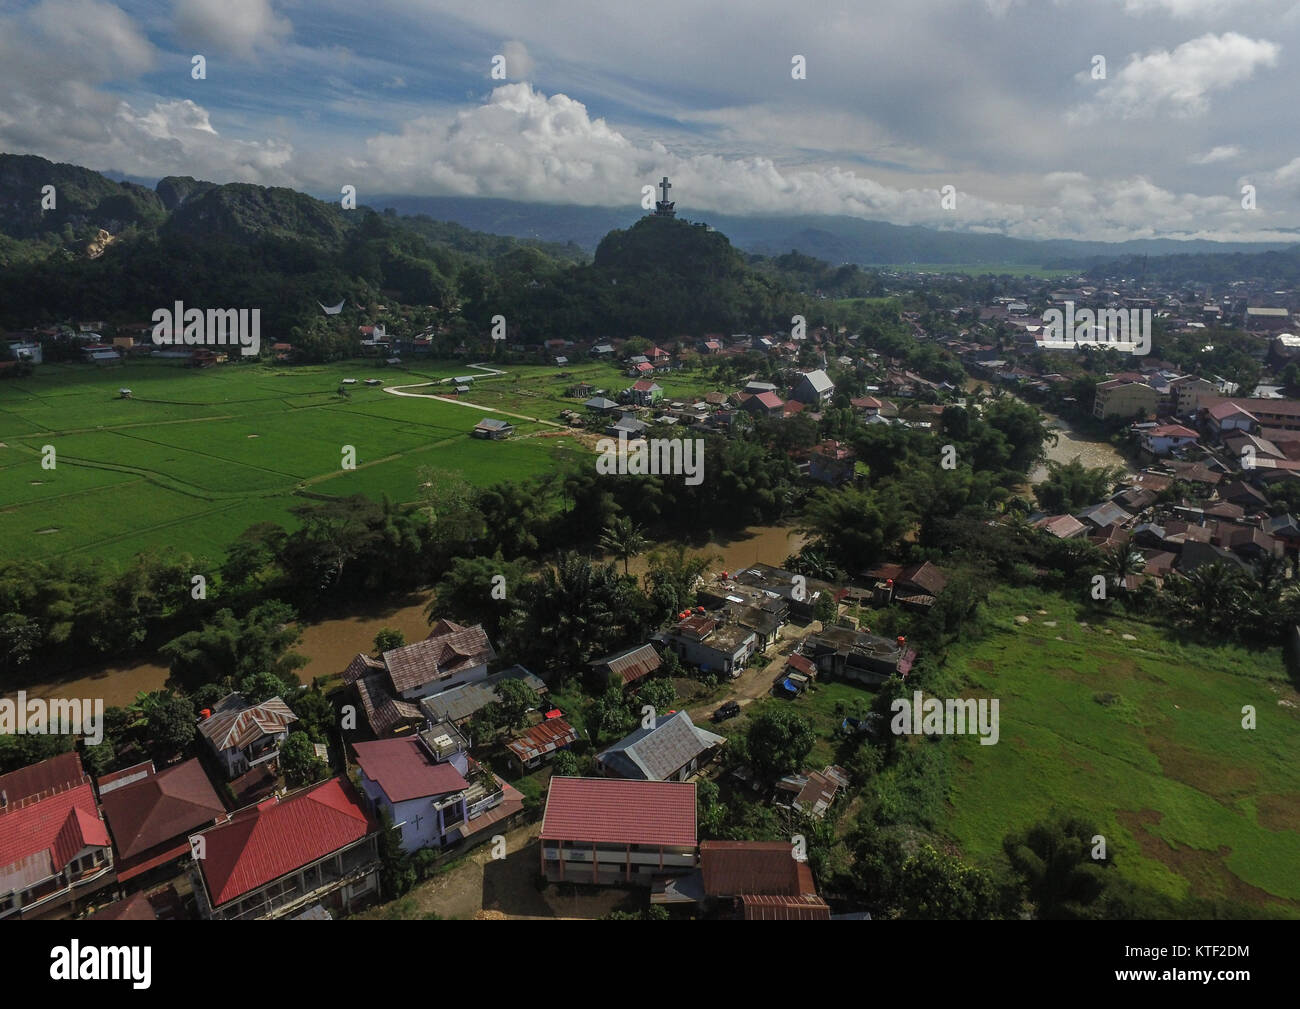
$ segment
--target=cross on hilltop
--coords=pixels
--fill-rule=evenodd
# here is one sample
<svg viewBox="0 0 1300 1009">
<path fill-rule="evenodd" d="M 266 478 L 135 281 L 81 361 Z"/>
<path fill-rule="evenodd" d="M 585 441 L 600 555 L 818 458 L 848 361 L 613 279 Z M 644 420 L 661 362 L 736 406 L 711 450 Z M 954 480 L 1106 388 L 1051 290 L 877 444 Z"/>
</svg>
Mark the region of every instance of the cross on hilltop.
<svg viewBox="0 0 1300 1009">
<path fill-rule="evenodd" d="M 655 215 L 665 217 L 675 217 L 674 202 L 668 201 L 668 190 L 673 187 L 665 175 L 659 185 L 662 195 L 662 199 L 656 203 Z"/>
</svg>

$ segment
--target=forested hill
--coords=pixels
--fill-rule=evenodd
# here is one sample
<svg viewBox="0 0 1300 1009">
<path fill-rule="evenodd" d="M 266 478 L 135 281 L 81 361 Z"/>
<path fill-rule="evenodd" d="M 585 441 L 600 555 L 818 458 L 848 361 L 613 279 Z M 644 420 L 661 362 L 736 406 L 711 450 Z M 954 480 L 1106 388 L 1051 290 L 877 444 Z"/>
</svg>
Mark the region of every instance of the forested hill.
<svg viewBox="0 0 1300 1009">
<path fill-rule="evenodd" d="M 1232 281 L 1256 278 L 1280 286 L 1291 286 L 1300 283 L 1300 244 L 1283 250 L 1249 254 L 1233 253 L 1171 255 L 1146 258 L 1137 256 L 1099 262 L 1087 269 L 1087 277 L 1099 282 L 1109 277 L 1142 277 L 1148 281 L 1165 284 L 1199 283 L 1222 284 Z"/>
<path fill-rule="evenodd" d="M 186 177 L 161 179 L 154 191 L 129 182 L 113 182 L 92 171 L 28 156 L 0 155 L 0 268 L 0 324 L 11 329 L 87 316 L 115 323 L 147 321 L 157 307 L 180 300 L 194 306 L 260 307 L 265 334 L 312 348 L 312 356 L 337 356 L 382 303 L 390 320 L 439 329 L 451 343 L 486 333 L 495 314 L 507 317 L 512 339 L 532 344 L 553 337 L 624 335 L 653 336 L 787 324 L 799 299 L 770 263 L 760 271 L 720 233 L 682 220 L 648 217 L 606 236 L 591 263 L 579 248 L 477 233 L 455 224 L 331 204 L 289 189 L 240 184 L 217 185 Z M 338 317 L 324 317 L 320 307 L 344 300 L 351 307 Z M 42 186 L 54 185 L 55 209 L 41 211 Z"/>
</svg>

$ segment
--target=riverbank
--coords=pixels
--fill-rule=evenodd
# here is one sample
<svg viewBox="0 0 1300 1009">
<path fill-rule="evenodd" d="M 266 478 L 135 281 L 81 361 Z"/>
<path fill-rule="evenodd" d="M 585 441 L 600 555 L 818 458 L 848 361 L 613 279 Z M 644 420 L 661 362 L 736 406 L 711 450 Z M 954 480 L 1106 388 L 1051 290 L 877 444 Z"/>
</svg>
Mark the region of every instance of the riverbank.
<svg viewBox="0 0 1300 1009">
<path fill-rule="evenodd" d="M 421 591 L 379 601 L 376 605 L 333 614 L 302 627 L 303 639 L 294 650 L 309 660 L 298 673 L 303 682 L 339 674 L 358 652 L 371 653 L 375 635 L 386 626 L 402 631 L 410 643 L 427 637 L 429 625 L 425 610 L 433 596 L 432 591 Z M 106 707 L 129 705 L 139 693 L 163 689 L 169 673 L 166 665 L 142 659 L 84 668 L 57 679 L 16 685 L 3 691 L 8 694 L 22 688 L 31 697 L 102 698 Z M 787 557 L 800 549 L 807 537 L 786 526 L 753 526 L 727 537 L 720 537 L 700 545 L 688 545 L 688 554 L 716 556 L 710 570 L 740 570 L 757 562 L 781 566 Z M 672 540 L 654 544 L 629 562 L 629 572 L 640 579 L 648 569 L 650 552 L 673 545 Z"/>
</svg>

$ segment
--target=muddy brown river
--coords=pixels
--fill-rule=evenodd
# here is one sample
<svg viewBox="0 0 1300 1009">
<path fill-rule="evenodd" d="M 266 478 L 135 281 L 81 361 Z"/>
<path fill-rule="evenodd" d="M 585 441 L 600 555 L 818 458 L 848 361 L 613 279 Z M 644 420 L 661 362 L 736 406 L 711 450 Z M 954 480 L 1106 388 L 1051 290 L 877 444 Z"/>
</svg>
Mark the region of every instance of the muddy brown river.
<svg viewBox="0 0 1300 1009">
<path fill-rule="evenodd" d="M 403 631 L 408 641 L 419 641 L 428 635 L 428 622 L 424 611 L 433 593 L 414 593 L 376 608 L 328 618 L 304 627 L 302 640 L 295 650 L 310 660 L 298 673 L 303 682 L 341 672 L 358 652 L 371 652 L 376 632 L 387 626 Z M 62 680 L 18 685 L 32 697 L 102 698 L 106 706 L 126 706 L 140 693 L 162 689 L 168 676 L 168 668 L 155 662 L 137 661 L 126 663 L 112 663 L 79 671 Z M 719 570 L 739 570 L 758 561 L 780 566 L 790 554 L 796 552 L 807 538 L 784 526 L 751 527 L 731 538 L 712 541 L 700 547 L 690 547 L 690 553 L 721 555 L 722 561 L 712 566 Z M 630 561 L 630 572 L 639 576 L 645 572 L 649 556 L 642 555 Z"/>
</svg>

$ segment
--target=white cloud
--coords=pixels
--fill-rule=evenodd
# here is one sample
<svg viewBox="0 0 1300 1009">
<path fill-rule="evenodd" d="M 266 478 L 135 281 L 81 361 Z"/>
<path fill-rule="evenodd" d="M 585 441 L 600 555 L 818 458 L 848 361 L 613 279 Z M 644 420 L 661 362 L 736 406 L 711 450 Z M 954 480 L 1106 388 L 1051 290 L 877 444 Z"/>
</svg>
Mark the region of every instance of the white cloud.
<svg viewBox="0 0 1300 1009">
<path fill-rule="evenodd" d="M 257 50 L 273 47 L 290 34 L 293 28 L 288 20 L 273 11 L 269 0 L 178 0 L 175 10 L 175 38 L 179 44 L 200 54 L 208 49 L 239 58 L 248 58 Z"/>
<path fill-rule="evenodd" d="M 506 64 L 506 75 L 513 80 L 530 80 L 535 72 L 535 64 L 526 46 L 517 40 L 506 41 L 503 48 Z"/>
<path fill-rule="evenodd" d="M 1220 145 L 1214 147 L 1206 153 L 1191 159 L 1193 164 L 1205 165 L 1239 158 L 1242 152 L 1237 145 Z"/>
<path fill-rule="evenodd" d="M 1112 80 L 1102 84 L 1093 103 L 1073 109 L 1070 117 L 1077 122 L 1090 122 L 1104 115 L 1134 118 L 1164 114 L 1185 118 L 1201 115 L 1209 109 L 1208 94 L 1250 79 L 1258 68 L 1277 66 L 1280 46 L 1265 40 L 1254 40 L 1230 31 L 1222 35 L 1207 34 L 1184 43 L 1173 50 L 1155 50 L 1145 55 L 1135 56 Z"/>
<path fill-rule="evenodd" d="M 1042 206 L 986 199 L 958 185 L 957 212 L 942 211 L 937 188 L 890 186 L 858 172 L 823 166 L 784 167 L 765 157 L 728 158 L 712 154 L 680 154 L 655 141 L 634 142 L 600 118 L 592 118 L 583 104 L 563 94 L 547 96 L 526 83 L 499 86 L 483 104 L 447 115 L 422 117 L 398 132 L 371 137 L 350 170 L 364 173 L 373 191 L 449 194 L 590 205 L 632 206 L 640 201 L 641 187 L 666 174 L 672 178 L 679 212 L 688 217 L 718 213 L 838 214 L 934 227 L 1001 232 L 1025 238 L 1073 237 L 1112 240 L 1159 235 L 1267 238 L 1258 218 L 1245 218 L 1234 197 L 1174 193 L 1141 176 L 1102 181 L 1079 172 L 1052 173 L 1034 180 Z M 322 178 L 321 189 L 336 184 Z"/>
<path fill-rule="evenodd" d="M 1132 14 L 1143 14 L 1151 12 L 1163 12 L 1179 18 L 1201 17 L 1222 14 L 1238 6 L 1242 0 L 1125 0 L 1125 11 Z"/>
</svg>

